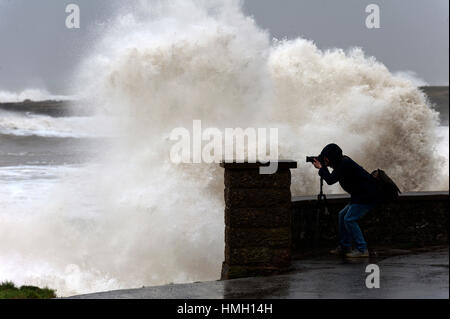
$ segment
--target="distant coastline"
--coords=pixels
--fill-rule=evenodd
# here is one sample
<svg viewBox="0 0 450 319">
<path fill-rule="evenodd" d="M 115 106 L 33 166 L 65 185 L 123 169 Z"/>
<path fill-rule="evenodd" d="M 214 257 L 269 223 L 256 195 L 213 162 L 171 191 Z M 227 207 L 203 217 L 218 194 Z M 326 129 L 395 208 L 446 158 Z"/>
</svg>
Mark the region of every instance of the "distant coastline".
<svg viewBox="0 0 450 319">
<path fill-rule="evenodd" d="M 92 114 L 90 110 L 85 108 L 77 107 L 75 101 L 71 100 L 63 100 L 59 101 L 55 100 L 37 101 L 26 100 L 22 102 L 16 102 L 0 103 L 0 110 L 3 110 L 12 112 L 31 113 L 41 115 L 46 115 L 54 117 L 83 116 L 88 116 Z M 440 114 L 441 125 L 449 125 L 449 86 L 426 86 L 420 88 L 429 98 L 433 106 Z"/>
<path fill-rule="evenodd" d="M 62 101 L 52 100 L 40 101 L 36 101 L 26 100 L 22 102 L 14 102 L 0 103 L 0 110 L 3 110 L 11 112 L 30 113 L 41 115 L 45 115 L 55 117 L 84 116 L 90 115 L 89 111 L 80 107 L 75 107 L 75 101 L 66 100 Z"/>
</svg>

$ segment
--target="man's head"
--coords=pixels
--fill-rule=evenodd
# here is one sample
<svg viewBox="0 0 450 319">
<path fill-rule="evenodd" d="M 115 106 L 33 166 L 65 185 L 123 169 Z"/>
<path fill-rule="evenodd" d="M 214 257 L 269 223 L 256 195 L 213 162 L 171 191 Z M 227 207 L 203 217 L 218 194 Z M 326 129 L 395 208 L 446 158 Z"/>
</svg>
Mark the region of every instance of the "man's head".
<svg viewBox="0 0 450 319">
<path fill-rule="evenodd" d="M 326 166 L 335 167 L 339 164 L 342 159 L 343 155 L 342 149 L 339 146 L 335 144 L 329 144 L 324 148 L 319 156 L 320 161 L 324 163 L 325 163 Z"/>
</svg>

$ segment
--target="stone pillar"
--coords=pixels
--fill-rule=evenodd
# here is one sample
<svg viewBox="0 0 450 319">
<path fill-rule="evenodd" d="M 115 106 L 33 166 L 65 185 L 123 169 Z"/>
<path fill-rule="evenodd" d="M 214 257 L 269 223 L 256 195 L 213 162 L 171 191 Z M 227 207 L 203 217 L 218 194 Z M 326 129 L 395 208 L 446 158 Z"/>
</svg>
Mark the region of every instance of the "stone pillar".
<svg viewBox="0 0 450 319">
<path fill-rule="evenodd" d="M 297 168 L 297 163 L 293 161 L 279 161 L 277 173 L 270 175 L 260 175 L 259 168 L 263 165 L 259 163 L 222 163 L 221 167 L 225 168 L 225 258 L 222 269 L 222 279 L 228 279 L 275 274 L 288 270 L 291 264 L 291 194 L 290 190 L 291 178 L 290 169 Z"/>
</svg>

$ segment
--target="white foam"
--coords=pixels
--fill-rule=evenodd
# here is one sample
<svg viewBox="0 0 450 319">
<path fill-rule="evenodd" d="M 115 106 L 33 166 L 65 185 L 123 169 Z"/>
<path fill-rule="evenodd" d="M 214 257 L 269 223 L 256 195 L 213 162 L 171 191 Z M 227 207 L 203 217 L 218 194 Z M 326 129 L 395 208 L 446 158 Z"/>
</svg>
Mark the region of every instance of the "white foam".
<svg viewBox="0 0 450 319">
<path fill-rule="evenodd" d="M 60 183 L 60 179 L 66 177 L 72 171 L 79 169 L 77 166 L 11 166 L 9 167 L 0 167 L 0 214 L 7 218 L 11 215 L 15 216 L 19 215 L 26 217 L 44 197 L 46 199 L 54 186 Z"/>
<path fill-rule="evenodd" d="M 108 129 L 107 125 L 100 126 L 105 129 L 98 128 L 99 121 L 113 121 L 104 117 L 70 117 L 58 118 L 42 115 L 38 115 L 10 112 L 0 111 L 0 134 L 20 136 L 40 136 L 44 137 L 73 138 L 104 137 L 110 135 L 107 131 Z"/>
</svg>

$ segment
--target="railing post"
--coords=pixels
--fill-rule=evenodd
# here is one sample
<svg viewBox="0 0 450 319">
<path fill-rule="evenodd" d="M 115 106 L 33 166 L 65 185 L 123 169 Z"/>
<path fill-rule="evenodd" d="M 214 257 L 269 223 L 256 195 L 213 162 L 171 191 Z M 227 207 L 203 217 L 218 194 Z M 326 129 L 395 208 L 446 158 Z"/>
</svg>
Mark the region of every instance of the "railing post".
<svg viewBox="0 0 450 319">
<path fill-rule="evenodd" d="M 261 175 L 259 169 L 263 164 L 257 163 L 222 163 L 221 167 L 225 168 L 225 258 L 222 269 L 222 279 L 227 279 L 274 274 L 288 270 L 291 264 L 291 174 L 290 169 L 297 168 L 297 163 L 293 161 L 278 161 L 278 170 L 272 175 Z"/>
</svg>

